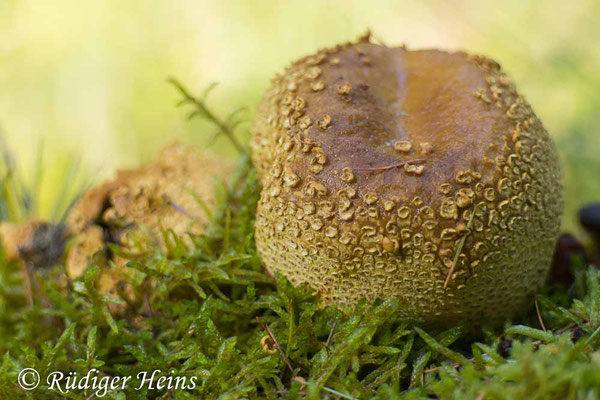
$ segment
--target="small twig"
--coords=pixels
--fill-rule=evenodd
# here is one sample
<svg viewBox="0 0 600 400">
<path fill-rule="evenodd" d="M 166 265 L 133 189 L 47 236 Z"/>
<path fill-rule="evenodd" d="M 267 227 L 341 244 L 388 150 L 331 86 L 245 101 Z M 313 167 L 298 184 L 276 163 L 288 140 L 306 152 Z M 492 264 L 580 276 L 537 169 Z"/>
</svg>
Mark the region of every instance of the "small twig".
<svg viewBox="0 0 600 400">
<path fill-rule="evenodd" d="M 433 368 L 432 368 L 424 370 L 423 371 L 424 374 L 429 373 L 437 372 L 442 368 L 440 367 L 435 367 Z M 455 368 L 457 368 L 461 366 L 461 364 L 459 363 L 452 363 L 454 364 L 450 364 Z"/>
<path fill-rule="evenodd" d="M 465 243 L 473 220 L 477 209 L 477 204 L 474 208 L 472 213 L 467 224 L 467 233 L 460 239 L 451 268 L 449 270 L 444 283 L 443 288 L 446 289 L 451 280 L 453 274 L 458 261 L 458 257 L 459 257 L 461 253 Z"/>
<path fill-rule="evenodd" d="M 572 323 L 568 325 L 556 332 L 557 335 L 559 335 L 578 326 L 578 324 L 576 323 Z"/>
<path fill-rule="evenodd" d="M 424 370 L 423 371 L 424 375 L 426 373 L 438 372 L 441 368 L 441 366 L 437 367 L 436 367 Z M 451 364 L 454 368 L 458 368 L 462 366 L 462 364 L 457 362 Z M 467 360 L 469 361 L 473 361 L 473 358 L 471 358 Z"/>
<path fill-rule="evenodd" d="M 305 141 L 296 134 L 294 133 L 292 133 L 292 135 L 300 144 L 310 146 L 315 146 L 315 143 L 314 143 L 308 139 L 310 141 Z"/>
<path fill-rule="evenodd" d="M 154 317 L 154 311 L 152 308 L 149 298 L 148 287 L 150 284 L 150 278 L 151 277 L 147 276 L 143 279 L 142 283 L 143 289 L 143 296 L 142 296 L 145 309 L 145 311 L 148 317 Z"/>
<path fill-rule="evenodd" d="M 216 125 L 223 134 L 226 135 L 238 152 L 245 155 L 247 152 L 240 142 L 236 139 L 233 131 L 227 124 L 218 118 L 208 109 L 203 101 L 196 98 L 187 91 L 180 82 L 173 78 L 169 78 L 167 81 L 177 88 L 184 98 L 180 104 L 191 103 L 197 108 L 197 111 L 193 112 L 189 115 L 189 119 L 197 115 L 202 115 Z M 212 89 L 215 85 L 211 85 L 205 94 Z"/>
<path fill-rule="evenodd" d="M 164 399 L 165 399 L 169 397 L 174 398 L 173 393 L 174 389 L 172 388 L 167 391 L 159 398 Z"/>
<path fill-rule="evenodd" d="M 286 394 L 286 396 L 289 392 L 289 390 L 279 390 L 273 389 L 273 391 L 271 391 L 275 394 Z M 299 391 L 298 394 L 302 396 L 306 396 L 308 394 L 304 391 Z"/>
<path fill-rule="evenodd" d="M 167 202 L 167 204 L 177 211 L 195 221 L 200 221 L 200 219 L 199 218 L 183 208 L 173 201 L 166 195 L 163 195 L 163 200 Z"/>
<path fill-rule="evenodd" d="M 304 145 L 310 145 L 314 146 L 316 144 L 307 139 L 310 141 L 306 142 L 295 132 L 294 132 L 290 129 L 287 133 Z M 291 119 L 291 118 L 292 117 L 288 117 L 288 121 L 291 127 L 292 124 Z"/>
<path fill-rule="evenodd" d="M 355 170 L 364 171 L 382 171 L 400 167 L 402 167 L 407 164 L 418 164 L 426 161 L 423 159 L 412 159 L 414 160 L 410 160 L 390 165 L 386 166 L 369 168 L 354 168 Z"/>
<path fill-rule="evenodd" d="M 149 301 L 148 291 L 145 289 L 144 288 L 143 298 L 145 309 L 146 312 L 148 316 L 153 317 L 154 315 L 151 305 Z"/>
<path fill-rule="evenodd" d="M 536 297 L 535 301 L 535 305 L 536 311 L 540 325 L 543 331 L 546 332 L 546 329 L 541 315 L 537 299 Z"/>
<path fill-rule="evenodd" d="M 329 347 L 332 339 L 338 322 L 336 321 L 335 321 L 332 326 L 327 340 L 326 343 L 326 349 L 329 350 Z"/>
<path fill-rule="evenodd" d="M 277 348 L 285 363 L 291 372 L 294 374 L 294 370 L 288 358 L 282 349 L 278 341 L 267 324 L 265 323 L 257 316 L 256 318 L 263 328 L 267 333 L 275 344 Z"/>
<path fill-rule="evenodd" d="M 29 263 L 23 262 L 22 265 L 23 284 L 28 305 L 31 308 L 34 304 L 34 300 L 30 272 L 31 268 Z"/>
</svg>

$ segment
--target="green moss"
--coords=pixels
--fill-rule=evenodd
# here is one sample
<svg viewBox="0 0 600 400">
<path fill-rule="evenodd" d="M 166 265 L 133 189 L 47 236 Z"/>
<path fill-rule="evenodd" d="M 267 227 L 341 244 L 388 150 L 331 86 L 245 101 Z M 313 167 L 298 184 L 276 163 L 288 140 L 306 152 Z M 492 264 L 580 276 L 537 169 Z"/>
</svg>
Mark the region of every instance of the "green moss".
<svg viewBox="0 0 600 400">
<path fill-rule="evenodd" d="M 576 290 L 572 293 L 549 287 L 537 299 L 546 330 L 542 330 L 534 307 L 527 317 L 498 331 L 485 330 L 475 339 L 459 326 L 445 331 L 423 330 L 400 318 L 396 301 L 377 303 L 367 313 L 363 302 L 348 316 L 332 308 L 320 309 L 313 294 L 306 288 L 294 288 L 280 276 L 274 280 L 264 274 L 253 242 L 254 212 L 259 193 L 256 175 L 245 155 L 230 184 L 216 183 L 218 205 L 204 234 L 194 237 L 195 247 L 190 249 L 171 232 L 165 232 L 170 244 L 167 253 L 156 250 L 128 263 L 137 272 L 130 281 L 138 295 L 146 299 L 136 310 L 121 299 L 100 295 L 94 287 L 99 267 L 92 265 L 81 279 L 65 283 L 58 268 L 33 273 L 41 289 L 33 307 L 28 307 L 21 281 L 20 267 L 0 261 L 0 398 L 70 399 L 92 399 L 93 390 L 75 390 L 65 394 L 49 390 L 45 383 L 28 393 L 16 384 L 20 369 L 35 368 L 44 379 L 51 371 L 75 372 L 81 377 L 94 367 L 108 376 L 133 376 L 128 388 L 109 391 L 104 398 L 115 399 L 173 398 L 178 399 L 302 398 L 459 399 L 600 399 L 600 271 L 575 262 Z M 137 390 L 137 373 L 159 369 L 166 375 L 197 378 L 196 388 L 188 390 Z M 271 355 L 262 346 L 266 325 L 290 363 L 277 351 Z M 128 307 L 126 313 L 111 313 L 111 303 Z M 497 346 L 511 342 L 510 354 L 502 356 Z M 574 328 L 582 335 L 577 341 L 573 339 Z"/>
</svg>

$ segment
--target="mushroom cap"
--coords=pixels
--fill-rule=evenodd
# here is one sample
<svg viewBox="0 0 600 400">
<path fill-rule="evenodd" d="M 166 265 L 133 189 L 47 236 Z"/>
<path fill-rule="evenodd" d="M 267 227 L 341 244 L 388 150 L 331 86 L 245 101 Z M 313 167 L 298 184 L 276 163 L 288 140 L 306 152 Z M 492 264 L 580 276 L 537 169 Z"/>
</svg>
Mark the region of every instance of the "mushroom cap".
<svg viewBox="0 0 600 400">
<path fill-rule="evenodd" d="M 562 188 L 556 148 L 538 118 L 494 60 L 479 56 L 435 50 L 412 51 L 375 45 L 366 40 L 326 49 L 297 61 L 275 80 L 259 106 L 254 128 L 253 157 L 263 187 L 257 211 L 256 240 L 259 253 L 269 272 L 279 272 L 296 284 L 306 284 L 317 290 L 323 303 L 352 308 L 360 298 L 398 298 L 406 316 L 429 322 L 454 322 L 460 320 L 501 319 L 526 306 L 532 295 L 546 280 L 563 207 Z"/>
</svg>

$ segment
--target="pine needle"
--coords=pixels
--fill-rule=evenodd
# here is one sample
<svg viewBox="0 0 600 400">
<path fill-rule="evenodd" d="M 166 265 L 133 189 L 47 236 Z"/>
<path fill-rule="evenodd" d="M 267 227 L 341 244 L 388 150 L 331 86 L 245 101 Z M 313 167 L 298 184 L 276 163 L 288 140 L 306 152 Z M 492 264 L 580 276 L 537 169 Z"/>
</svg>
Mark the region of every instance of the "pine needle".
<svg viewBox="0 0 600 400">
<path fill-rule="evenodd" d="M 467 237 L 470 231 L 470 228 L 476 212 L 477 204 L 474 208 L 472 213 L 467 224 L 467 231 L 463 237 L 459 241 L 451 267 L 447 274 L 443 287 L 445 289 L 447 288 L 451 280 L 460 255 L 464 246 Z"/>
</svg>

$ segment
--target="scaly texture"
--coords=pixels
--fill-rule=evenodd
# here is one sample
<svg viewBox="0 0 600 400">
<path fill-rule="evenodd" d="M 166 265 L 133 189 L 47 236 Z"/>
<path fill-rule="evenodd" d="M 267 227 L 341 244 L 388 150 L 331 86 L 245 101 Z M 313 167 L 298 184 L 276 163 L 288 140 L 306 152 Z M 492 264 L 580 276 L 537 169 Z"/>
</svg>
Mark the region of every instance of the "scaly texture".
<svg viewBox="0 0 600 400">
<path fill-rule="evenodd" d="M 175 144 L 164 147 L 157 161 L 133 170 L 119 171 L 116 178 L 89 191 L 77 202 L 67 218 L 67 225 L 74 235 L 73 243 L 66 253 L 66 271 L 71 278 L 79 277 L 99 251 L 104 250 L 107 243 L 116 243 L 131 251 L 139 251 L 140 242 L 145 247 L 159 246 L 164 252 L 166 248 L 164 231 L 170 230 L 191 248 L 192 244 L 189 234 L 201 234 L 208 220 L 203 204 L 210 209 L 214 208 L 213 181 L 215 177 L 225 178 L 234 168 L 227 160 L 209 155 L 189 146 Z M 115 267 L 104 269 L 100 287 L 102 292 L 116 292 L 115 283 L 122 279 L 127 260 L 113 253 L 112 257 Z"/>
<path fill-rule="evenodd" d="M 462 320 L 501 319 L 523 309 L 546 278 L 564 204 L 556 148 L 535 113 L 493 59 L 435 50 L 411 51 L 374 45 L 366 40 L 327 49 L 297 61 L 272 83 L 259 107 L 254 128 L 253 157 L 263 187 L 257 211 L 256 240 L 259 253 L 269 272 L 280 272 L 295 284 L 306 284 L 317 290 L 324 304 L 333 303 L 343 307 L 353 306 L 361 298 L 398 298 L 405 316 L 446 324 Z"/>
</svg>

